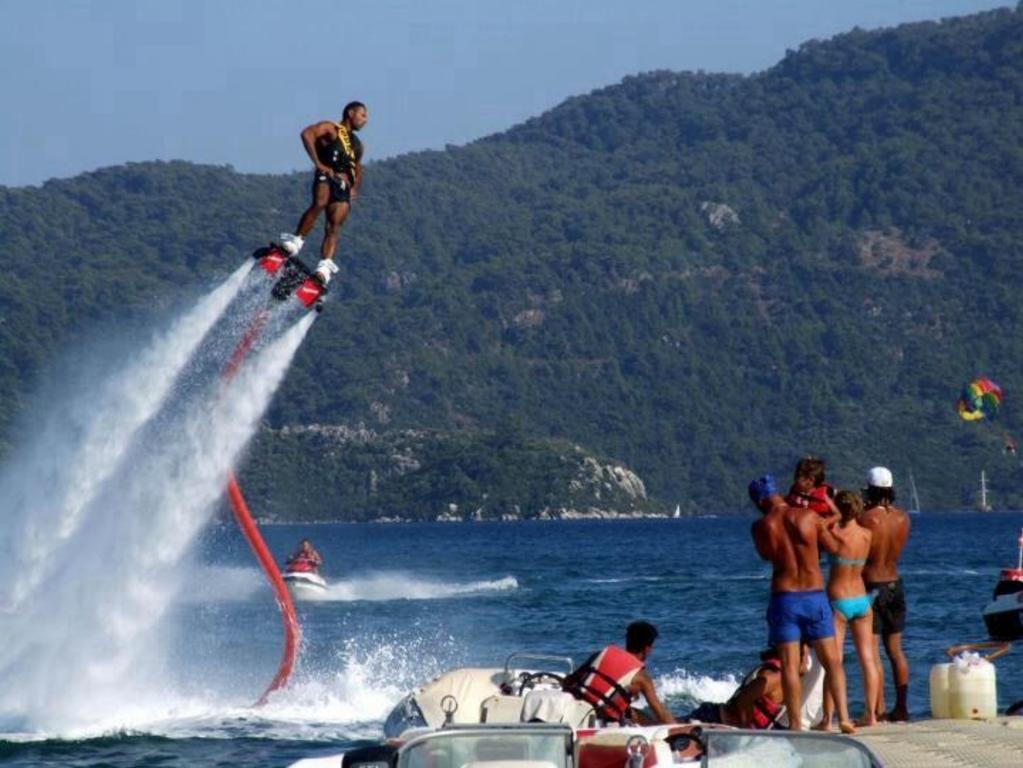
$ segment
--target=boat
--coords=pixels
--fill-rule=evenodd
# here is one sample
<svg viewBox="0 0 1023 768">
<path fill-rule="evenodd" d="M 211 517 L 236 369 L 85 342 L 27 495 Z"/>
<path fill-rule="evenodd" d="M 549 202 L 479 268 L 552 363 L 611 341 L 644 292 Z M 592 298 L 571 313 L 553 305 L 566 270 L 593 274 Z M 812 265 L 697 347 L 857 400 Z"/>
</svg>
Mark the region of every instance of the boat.
<svg viewBox="0 0 1023 768">
<path fill-rule="evenodd" d="M 292 764 L 291 768 L 475 768 L 676 768 L 679 764 L 737 768 L 749 765 L 777 766 L 824 765 L 834 768 L 882 768 L 882 762 L 869 747 L 846 736 L 813 732 L 757 731 L 691 724 L 594 728 L 574 728 L 567 724 L 533 723 L 478 724 L 463 726 L 449 722 L 437 728 L 416 728 L 399 739 L 390 739 L 335 755 L 302 759 Z M 452 695 L 447 702 L 452 718 L 459 707 Z"/>
<path fill-rule="evenodd" d="M 592 707 L 561 691 L 561 673 L 548 667 L 574 669 L 571 658 L 517 653 L 510 655 L 503 668 L 460 668 L 443 674 L 402 699 L 389 716 L 380 742 L 343 753 L 298 760 L 290 768 L 539 768 L 675 768 L 680 764 L 725 766 L 764 765 L 826 765 L 841 768 L 881 768 L 882 764 L 870 748 L 842 734 L 738 729 L 716 724 L 630 725 L 604 725 L 594 720 Z M 524 661 L 545 663 L 548 668 L 519 669 L 515 664 Z"/>
<path fill-rule="evenodd" d="M 911 514 L 920 514 L 921 510 L 919 497 L 917 491 L 914 478 L 912 471 L 909 472 L 910 492 L 910 502 L 908 512 Z"/>
<path fill-rule="evenodd" d="M 681 516 L 681 510 L 680 505 L 677 505 L 673 513 L 672 517 L 675 518 L 680 518 Z"/>
<path fill-rule="evenodd" d="M 983 512 L 990 512 L 994 510 L 988 500 L 986 474 L 982 469 L 980 479 L 980 491 L 979 496 L 978 511 Z"/>
<path fill-rule="evenodd" d="M 591 729 L 600 726 L 593 707 L 565 692 L 562 687 L 564 676 L 576 668 L 571 657 L 554 656 L 518 651 L 508 656 L 503 667 L 483 667 L 457 668 L 443 673 L 408 694 L 396 704 L 384 723 L 384 737 L 399 738 L 415 728 L 437 728 L 447 723 L 461 726 L 539 721 L 569 725 L 578 729 Z M 802 721 L 808 726 L 820 718 L 823 690 L 823 668 L 811 653 L 811 666 L 804 675 Z M 449 713 L 446 708 L 452 699 L 457 703 L 456 711 Z M 778 720 L 784 725 L 789 721 L 783 714 Z"/>
<path fill-rule="evenodd" d="M 1013 641 L 1023 638 L 1023 530 L 1019 539 L 1018 561 L 1015 568 L 1003 569 L 994 590 L 992 600 L 983 608 L 983 617 L 991 639 Z"/>
<path fill-rule="evenodd" d="M 283 574 L 283 579 L 293 599 L 298 600 L 312 600 L 321 599 L 327 594 L 328 588 L 326 580 L 313 570 L 289 570 Z"/>
</svg>

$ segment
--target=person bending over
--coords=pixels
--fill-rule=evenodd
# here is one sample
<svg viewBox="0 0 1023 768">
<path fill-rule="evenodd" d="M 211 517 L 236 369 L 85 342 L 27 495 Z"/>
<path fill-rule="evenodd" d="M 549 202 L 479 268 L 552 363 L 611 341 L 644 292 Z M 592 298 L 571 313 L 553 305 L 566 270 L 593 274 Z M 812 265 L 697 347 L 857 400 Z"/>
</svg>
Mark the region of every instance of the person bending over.
<svg viewBox="0 0 1023 768">
<path fill-rule="evenodd" d="M 649 724 L 674 724 L 676 720 L 658 697 L 654 683 L 645 668 L 645 663 L 651 654 L 658 635 L 656 627 L 645 621 L 636 621 L 627 626 L 625 650 L 613 644 L 594 654 L 564 679 L 563 689 L 579 699 L 593 705 L 598 718 L 606 722 Z M 633 708 L 631 702 L 642 695 L 653 714 Z"/>
</svg>

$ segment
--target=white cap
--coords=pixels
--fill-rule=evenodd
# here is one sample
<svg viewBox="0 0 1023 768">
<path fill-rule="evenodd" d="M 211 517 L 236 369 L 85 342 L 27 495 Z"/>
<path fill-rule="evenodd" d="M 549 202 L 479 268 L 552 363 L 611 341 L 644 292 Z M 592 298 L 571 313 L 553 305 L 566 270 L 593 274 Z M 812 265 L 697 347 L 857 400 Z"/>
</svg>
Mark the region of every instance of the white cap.
<svg viewBox="0 0 1023 768">
<path fill-rule="evenodd" d="M 878 488 L 893 488 L 893 477 L 891 471 L 884 467 L 878 466 L 869 470 L 867 477 L 867 485 Z"/>
</svg>

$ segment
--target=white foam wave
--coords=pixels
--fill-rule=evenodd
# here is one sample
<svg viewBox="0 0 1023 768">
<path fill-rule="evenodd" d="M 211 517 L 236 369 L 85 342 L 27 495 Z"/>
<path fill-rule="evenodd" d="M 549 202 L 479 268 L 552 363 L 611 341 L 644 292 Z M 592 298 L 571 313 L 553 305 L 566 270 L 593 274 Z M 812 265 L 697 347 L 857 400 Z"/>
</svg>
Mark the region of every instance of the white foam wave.
<svg viewBox="0 0 1023 768">
<path fill-rule="evenodd" d="M 933 568 L 922 567 L 917 568 L 900 568 L 900 574 L 913 576 L 917 575 L 950 577 L 951 576 L 989 576 L 993 573 L 997 573 L 998 568 L 993 568 L 987 573 L 983 573 L 975 569 L 963 567 Z"/>
<path fill-rule="evenodd" d="M 183 601 L 194 603 L 230 602 L 249 599 L 267 589 L 266 579 L 261 571 L 257 568 L 242 566 L 203 565 L 194 567 L 185 579 L 183 593 Z"/>
<path fill-rule="evenodd" d="M 443 662 L 437 654 L 451 651 L 452 639 L 442 640 L 381 641 L 349 640 L 343 643 L 332 659 L 313 668 L 300 668 L 287 688 L 275 692 L 265 706 L 253 707 L 250 701 L 211 690 L 189 695 L 169 689 L 156 695 L 124 701 L 119 707 L 99 712 L 90 722 L 62 729 L 57 733 L 39 731 L 2 734 L 8 741 L 33 741 L 54 737 L 84 739 L 125 732 L 149 734 L 171 738 L 235 738 L 240 732 L 265 738 L 311 741 L 345 740 L 379 738 L 384 718 L 405 693 L 450 665 L 450 658 Z"/>
<path fill-rule="evenodd" d="M 72 505 L 57 512 L 71 512 L 82 522 L 71 527 L 42 594 L 23 601 L 18 610 L 1 615 L 0 634 L 7 640 L 0 648 L 0 720 L 5 730 L 18 730 L 18 724 L 67 734 L 106 728 L 111 721 L 129 729 L 167 707 L 166 635 L 159 623 L 188 577 L 190 548 L 222 497 L 226 475 L 257 424 L 315 316 L 309 312 L 254 354 L 229 385 L 211 382 L 139 426 L 124 462 L 101 481 L 84 506 Z M 183 710 L 193 711 L 187 700 Z"/>
<path fill-rule="evenodd" d="M 733 675 L 727 675 L 721 679 L 714 678 L 710 676 L 691 673 L 684 669 L 678 669 L 666 675 L 658 677 L 655 682 L 657 690 L 665 699 L 674 698 L 685 699 L 691 702 L 701 702 L 705 701 L 718 702 L 727 701 L 738 687 L 739 681 Z"/>
<path fill-rule="evenodd" d="M 487 593 L 514 590 L 519 586 L 517 579 L 509 575 L 498 579 L 463 582 L 446 582 L 423 579 L 410 574 L 394 572 L 383 572 L 358 578 L 329 582 L 326 593 L 313 599 L 320 601 L 352 602 L 360 601 L 428 600 L 463 597 Z"/>
<path fill-rule="evenodd" d="M 10 574 L 3 574 L 0 587 L 8 591 L 7 606 L 12 611 L 51 575 L 60 559 L 53 555 L 74 535 L 88 506 L 123 463 L 133 436 L 164 404 L 178 376 L 206 334 L 235 297 L 254 264 L 247 260 L 226 280 L 181 317 L 167 332 L 155 336 L 128 365 L 105 381 L 78 381 L 71 396 L 50 401 L 34 421 L 33 439 L 5 469 L 0 485 L 9 536 L 19 542 L 5 561 Z"/>
</svg>

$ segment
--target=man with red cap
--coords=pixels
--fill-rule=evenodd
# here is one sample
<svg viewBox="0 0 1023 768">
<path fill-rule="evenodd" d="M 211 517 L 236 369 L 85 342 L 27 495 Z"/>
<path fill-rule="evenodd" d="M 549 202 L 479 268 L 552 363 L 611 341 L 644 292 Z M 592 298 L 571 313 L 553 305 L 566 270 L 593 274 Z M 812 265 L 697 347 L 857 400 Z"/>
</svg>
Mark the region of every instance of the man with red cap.
<svg viewBox="0 0 1023 768">
<path fill-rule="evenodd" d="M 789 506 L 779 493 L 773 475 L 766 475 L 750 483 L 748 490 L 751 501 L 764 514 L 751 528 L 758 555 L 772 564 L 771 597 L 768 610 L 769 644 L 777 648 L 781 659 L 783 692 L 792 730 L 801 730 L 800 711 L 801 700 L 800 659 L 800 643 L 804 642 L 812 646 L 826 673 L 826 683 L 836 704 L 840 729 L 845 733 L 856 732 L 847 707 L 845 674 L 837 653 L 831 607 L 824 589 L 824 581 L 820 566 L 818 535 L 820 518 L 812 509 Z"/>
</svg>

